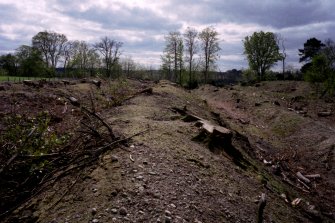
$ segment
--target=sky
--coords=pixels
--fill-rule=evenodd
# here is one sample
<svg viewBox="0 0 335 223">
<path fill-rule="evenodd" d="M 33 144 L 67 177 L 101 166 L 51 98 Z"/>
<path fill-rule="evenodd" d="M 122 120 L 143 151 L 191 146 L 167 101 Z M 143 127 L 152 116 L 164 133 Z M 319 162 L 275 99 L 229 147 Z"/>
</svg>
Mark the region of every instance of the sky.
<svg viewBox="0 0 335 223">
<path fill-rule="evenodd" d="M 18 1 L 8 0 L 0 0 L 0 54 L 12 52 L 22 44 L 30 45 L 32 37 L 41 31 L 52 31 L 65 34 L 69 40 L 81 40 L 93 44 L 106 36 L 124 43 L 122 50 L 122 57 L 131 57 L 134 61 L 147 66 L 158 67 L 161 62 L 160 58 L 165 45 L 164 37 L 171 31 L 179 31 L 183 33 L 188 26 L 200 31 L 206 27 L 213 26 L 219 34 L 219 42 L 221 49 L 218 64 L 218 70 L 223 71 L 231 69 L 245 69 L 249 66 L 243 53 L 243 38 L 259 31 L 279 33 L 284 40 L 287 56 L 287 67 L 292 68 L 300 68 L 298 51 L 309 38 L 315 37 L 322 41 L 330 38 L 335 40 L 335 0 L 288 0 L 284 1 L 274 0 L 166 0 L 162 1 L 154 0 L 22 0 Z"/>
</svg>

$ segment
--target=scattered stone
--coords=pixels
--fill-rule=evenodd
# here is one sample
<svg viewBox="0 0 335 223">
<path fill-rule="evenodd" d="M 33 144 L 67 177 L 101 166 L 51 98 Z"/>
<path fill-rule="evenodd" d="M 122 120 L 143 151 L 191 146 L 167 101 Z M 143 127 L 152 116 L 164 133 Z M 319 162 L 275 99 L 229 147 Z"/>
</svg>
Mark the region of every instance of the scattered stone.
<svg viewBox="0 0 335 223">
<path fill-rule="evenodd" d="M 165 216 L 165 223 L 171 223 L 172 222 L 172 218 L 169 216 Z"/>
<path fill-rule="evenodd" d="M 255 107 L 257 107 L 261 105 L 261 103 L 257 102 L 255 103 Z"/>
<path fill-rule="evenodd" d="M 93 188 L 92 190 L 95 194 L 98 190 L 96 188 Z"/>
<path fill-rule="evenodd" d="M 142 186 L 141 186 L 138 188 L 140 192 L 143 192 L 145 188 Z"/>
<path fill-rule="evenodd" d="M 143 161 L 144 166 L 145 165 L 148 165 L 148 161 Z"/>
<path fill-rule="evenodd" d="M 155 172 L 149 172 L 150 175 L 157 175 L 157 173 Z"/>
<path fill-rule="evenodd" d="M 120 215 L 126 216 L 127 214 L 127 209 L 125 207 L 121 207 L 119 211 Z"/>
<path fill-rule="evenodd" d="M 170 207 L 175 208 L 176 208 L 176 205 L 172 203 L 171 202 Z"/>
<path fill-rule="evenodd" d="M 96 208 L 92 208 L 91 213 L 93 215 L 95 215 L 97 213 L 97 209 Z"/>
<path fill-rule="evenodd" d="M 99 223 L 99 220 L 98 219 L 94 219 L 93 218 L 92 223 Z"/>
<path fill-rule="evenodd" d="M 143 180 L 144 177 L 140 175 L 136 177 L 136 179 L 141 180 Z"/>
<path fill-rule="evenodd" d="M 171 216 L 171 212 L 167 210 L 165 210 L 165 215 L 167 216 Z"/>
<path fill-rule="evenodd" d="M 160 199 L 160 194 L 158 193 L 154 193 L 153 196 L 154 198 L 159 199 Z"/>
<path fill-rule="evenodd" d="M 137 212 L 141 215 L 144 215 L 146 213 L 142 211 Z"/>
<path fill-rule="evenodd" d="M 116 208 L 112 208 L 114 209 L 111 209 L 111 213 L 113 214 L 117 214 L 118 212 Z"/>
<path fill-rule="evenodd" d="M 115 156 L 111 156 L 111 161 L 114 162 L 118 162 L 118 157 Z"/>
<path fill-rule="evenodd" d="M 280 103 L 277 101 L 272 102 L 274 103 L 274 105 L 280 106 Z"/>
</svg>

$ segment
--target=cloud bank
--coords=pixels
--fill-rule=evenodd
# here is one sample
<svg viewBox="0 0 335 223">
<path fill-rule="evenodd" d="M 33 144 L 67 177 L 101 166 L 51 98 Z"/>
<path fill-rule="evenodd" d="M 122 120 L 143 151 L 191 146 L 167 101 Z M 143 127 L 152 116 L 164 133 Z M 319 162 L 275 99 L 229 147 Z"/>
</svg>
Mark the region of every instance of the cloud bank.
<svg viewBox="0 0 335 223">
<path fill-rule="evenodd" d="M 63 0 L 23 0 L 19 1 L 5 0 L 0 0 L 0 54 L 10 52 L 24 44 L 30 44 L 32 37 L 40 31 L 47 30 L 63 33 L 71 40 L 83 40 L 93 44 L 105 35 L 125 43 L 122 51 L 125 56 L 131 56 L 140 63 L 158 67 L 160 63 L 160 56 L 164 47 L 164 36 L 170 31 L 178 31 L 182 32 L 189 26 L 199 30 L 210 25 L 214 26 L 220 34 L 220 45 L 222 49 L 219 64 L 219 70 L 235 69 L 247 68 L 247 63 L 243 54 L 243 41 L 244 37 L 260 30 L 279 33 L 284 37 L 286 48 L 288 54 L 287 63 L 297 68 L 301 65 L 298 62 L 298 49 L 303 47 L 303 43 L 309 38 L 314 37 L 323 40 L 330 38 L 335 38 L 335 12 L 335 1 L 329 0 L 293 0 L 287 1 L 265 0 L 174 0 L 159 1 L 139 0 L 75 0 L 71 1 Z"/>
</svg>

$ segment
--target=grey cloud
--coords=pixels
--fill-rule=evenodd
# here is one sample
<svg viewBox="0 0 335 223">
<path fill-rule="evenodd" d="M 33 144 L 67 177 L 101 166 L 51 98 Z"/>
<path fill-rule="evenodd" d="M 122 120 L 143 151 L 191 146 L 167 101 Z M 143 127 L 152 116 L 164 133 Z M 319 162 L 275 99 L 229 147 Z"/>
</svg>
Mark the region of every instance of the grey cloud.
<svg viewBox="0 0 335 223">
<path fill-rule="evenodd" d="M 181 27 L 181 23 L 173 23 L 167 19 L 160 16 L 149 10 L 135 7 L 136 8 L 121 8 L 121 10 L 114 10 L 104 9 L 93 7 L 85 11 L 81 12 L 76 10 L 67 11 L 64 13 L 68 16 L 88 20 L 99 23 L 105 28 L 110 29 L 121 29 L 144 30 L 155 30 L 155 32 L 162 32 L 165 30 L 176 30 Z"/>
<path fill-rule="evenodd" d="M 207 0 L 209 1 L 200 0 L 192 1 L 188 0 L 181 2 L 177 0 L 173 0 L 168 7 L 176 9 L 180 16 L 187 20 L 197 21 L 201 23 L 215 23 L 222 22 L 245 23 L 253 23 L 265 26 L 270 26 L 276 28 L 290 27 L 303 25 L 315 22 L 326 21 L 333 21 L 335 17 L 333 10 L 335 7 L 335 2 L 330 0 L 293 0 L 289 1 L 267 0 Z"/>
<path fill-rule="evenodd" d="M 18 15 L 17 8 L 15 6 L 7 4 L 4 4 L 0 3 L 0 13 L 1 17 L 0 24 L 3 23 L 8 22 L 12 22 L 10 21 L 16 20 L 16 18 Z"/>
</svg>

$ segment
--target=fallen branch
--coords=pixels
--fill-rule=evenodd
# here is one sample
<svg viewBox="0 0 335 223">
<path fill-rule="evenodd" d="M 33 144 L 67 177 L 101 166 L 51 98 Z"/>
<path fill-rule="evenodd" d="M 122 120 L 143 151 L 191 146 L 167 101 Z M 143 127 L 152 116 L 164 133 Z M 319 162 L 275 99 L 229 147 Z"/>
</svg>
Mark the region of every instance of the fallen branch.
<svg viewBox="0 0 335 223">
<path fill-rule="evenodd" d="M 19 157 L 35 158 L 52 157 L 59 156 L 62 154 L 58 153 L 50 153 L 52 154 L 47 154 L 33 155 L 20 155 Z"/>
<path fill-rule="evenodd" d="M 321 175 L 319 174 L 312 174 L 310 175 L 305 175 L 306 178 L 316 179 L 321 178 Z"/>
<path fill-rule="evenodd" d="M 259 205 L 257 217 L 257 223 L 263 223 L 263 215 L 266 204 L 266 194 L 264 193 L 262 193 L 261 196 L 259 203 Z"/>
<path fill-rule="evenodd" d="M 310 190 L 310 187 L 303 182 L 302 180 L 298 179 L 298 183 L 299 181 L 306 189 Z"/>
<path fill-rule="evenodd" d="M 298 178 L 299 179 L 305 183 L 309 184 L 311 181 L 299 172 L 297 172 L 296 175 Z"/>
<path fill-rule="evenodd" d="M 82 107 L 82 110 L 95 117 L 96 118 L 107 128 L 112 139 L 115 139 L 115 136 L 112 129 L 109 124 L 105 121 L 96 113 L 91 111 L 85 107 Z"/>
<path fill-rule="evenodd" d="M 0 175 L 5 169 L 6 167 L 7 169 L 7 165 L 8 166 L 15 160 L 18 155 L 18 153 L 17 153 L 13 155 L 7 162 L 0 170 Z"/>
<path fill-rule="evenodd" d="M 124 101 L 130 100 L 131 99 L 141 94 L 153 94 L 153 90 L 150 86 L 149 88 L 146 88 L 140 91 L 139 91 L 132 95 L 124 99 Z"/>
</svg>

